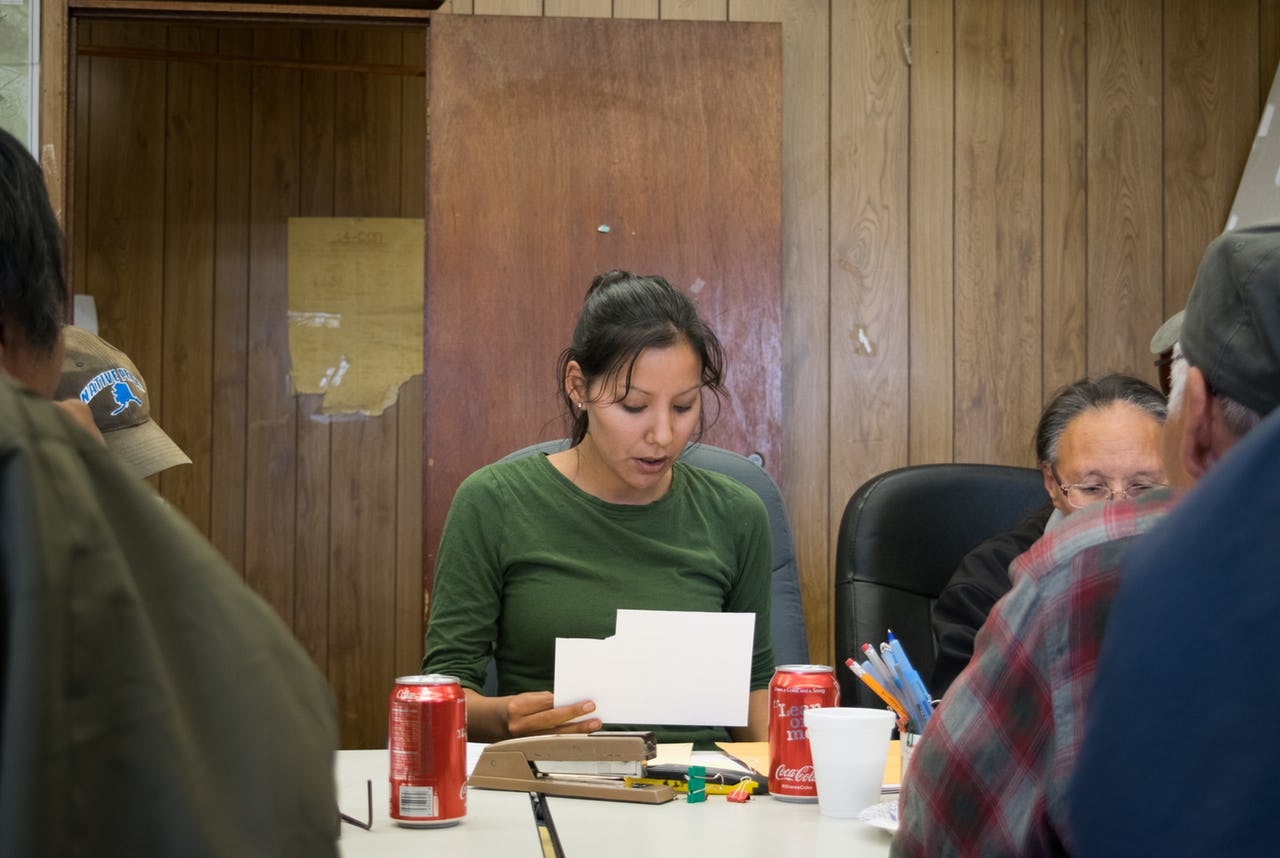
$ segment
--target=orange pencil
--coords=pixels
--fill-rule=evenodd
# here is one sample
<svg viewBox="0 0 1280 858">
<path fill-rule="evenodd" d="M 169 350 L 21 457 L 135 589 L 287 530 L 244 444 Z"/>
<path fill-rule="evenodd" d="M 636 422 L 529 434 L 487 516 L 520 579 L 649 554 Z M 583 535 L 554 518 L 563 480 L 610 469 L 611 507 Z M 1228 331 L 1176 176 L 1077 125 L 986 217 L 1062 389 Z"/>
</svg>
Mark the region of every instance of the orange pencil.
<svg viewBox="0 0 1280 858">
<path fill-rule="evenodd" d="M 848 658 L 845 663 L 855 674 L 865 684 L 893 710 L 904 724 L 909 720 L 905 709 L 899 701 L 895 698 L 859 664 L 852 658 Z"/>
</svg>

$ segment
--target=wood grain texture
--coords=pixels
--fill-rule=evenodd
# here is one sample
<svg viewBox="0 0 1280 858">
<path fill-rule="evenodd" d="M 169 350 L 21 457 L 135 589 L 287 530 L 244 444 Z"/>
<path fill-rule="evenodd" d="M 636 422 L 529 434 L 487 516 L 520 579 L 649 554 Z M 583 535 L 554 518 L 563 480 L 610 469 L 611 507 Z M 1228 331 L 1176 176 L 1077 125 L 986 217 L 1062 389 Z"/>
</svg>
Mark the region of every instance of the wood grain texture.
<svg viewBox="0 0 1280 858">
<path fill-rule="evenodd" d="M 161 20 L 180 19 L 195 22 L 259 22 L 269 26 L 283 22 L 300 25 L 337 23 L 344 26 L 392 23 L 407 26 L 426 25 L 432 13 L 409 0 L 385 3 L 380 0 L 351 0 L 338 4 L 303 2 L 295 3 L 258 2 L 254 0 L 231 2 L 224 0 L 185 2 L 169 0 L 71 0 L 69 6 L 72 14 L 107 19 Z"/>
<path fill-rule="evenodd" d="M 1040 411 L 1041 256 L 1040 117 L 1040 15 L 1033 5 L 1011 0 L 979 7 L 963 5 L 956 8 L 956 436 L 956 461 L 1026 463 L 1031 434 Z"/>
<path fill-rule="evenodd" d="M 1187 0 L 1177 0 L 1164 4 L 1164 71 L 1163 186 L 1169 190 L 1164 202 L 1164 299 L 1155 325 L 1184 306 L 1205 246 L 1224 229 L 1256 131 L 1257 117 L 1251 115 L 1258 101 L 1257 28 L 1241 18 L 1221 15 L 1216 9 Z M 1143 375 L 1154 377 L 1154 370 Z"/>
<path fill-rule="evenodd" d="M 472 0 L 473 14 L 482 15 L 541 16 L 543 0 Z"/>
<path fill-rule="evenodd" d="M 831 204 L 830 385 L 830 523 L 838 522 L 851 495 L 867 478 L 905 461 L 907 452 L 909 350 L 908 345 L 908 183 L 909 81 L 898 25 L 907 15 L 907 3 L 857 0 L 833 7 L 832 26 Z"/>
<path fill-rule="evenodd" d="M 1149 339 L 1163 319 L 1163 245 L 1161 19 L 1125 0 L 1099 0 L 1090 5 L 1088 20 L 1088 165 L 1089 169 L 1088 226 L 1088 372 L 1131 371 L 1150 365 Z"/>
<path fill-rule="evenodd" d="M 293 539 L 293 567 L 291 577 L 294 583 L 291 626 L 295 635 L 315 662 L 329 673 L 336 695 L 347 695 L 347 689 L 333 671 L 332 652 L 336 647 L 353 645 L 348 635 L 342 634 L 342 618 L 350 608 L 335 592 L 334 578 L 339 572 L 333 568 L 333 543 L 346 535 L 342 516 L 346 508 L 336 509 L 332 460 L 352 453 L 336 447 L 326 417 L 320 413 L 322 397 L 315 395 L 298 395 L 295 407 L 297 434 L 294 448 L 296 473 Z"/>
<path fill-rule="evenodd" d="M 321 414 L 322 396 L 301 394 L 294 399 L 296 430 L 294 453 L 296 463 L 294 549 L 294 633 L 316 663 L 328 672 L 338 701 L 344 745 L 351 730 L 341 715 L 349 691 L 342 679 L 333 674 L 332 652 L 339 647 L 353 647 L 349 634 L 341 634 L 341 618 L 349 606 L 342 604 L 334 605 L 332 543 L 346 535 L 333 512 L 333 460 L 355 453 L 335 446 L 330 422 Z M 298 139 L 298 217 L 335 217 L 335 188 L 338 91 L 336 82 L 339 75 L 302 73 L 299 79 L 299 127 L 305 130 Z M 337 63 L 341 59 L 336 46 L 337 30 L 300 31 L 298 58 L 308 61 Z"/>
<path fill-rule="evenodd" d="M 68 58 L 68 100 L 62 125 L 68 141 L 56 170 L 67 171 L 69 180 L 63 190 L 66 210 L 63 214 L 64 240 L 67 244 L 66 265 L 71 293 L 87 293 L 83 269 L 88 252 L 84 226 L 88 221 L 89 207 L 87 196 L 79 191 L 87 184 L 89 172 L 89 140 L 91 96 L 92 64 Z M 92 23 L 80 23 L 73 20 L 66 23 L 67 53 L 72 53 L 81 42 L 92 41 Z M 48 102 L 42 102 L 42 127 L 47 114 L 59 111 Z M 42 147 L 50 144 L 42 128 Z M 45 166 L 47 185 L 51 179 Z"/>
<path fill-rule="evenodd" d="M 63 262 L 70 319 L 75 314 L 71 296 L 77 292 L 76 273 L 76 256 L 84 246 L 72 211 L 76 204 L 76 183 L 87 178 L 86 159 L 77 154 L 82 141 L 77 124 L 88 114 L 79 108 L 78 88 L 88 75 L 80 70 L 75 54 L 75 46 L 79 44 L 79 21 L 73 20 L 48 22 L 43 20 L 46 13 L 46 3 L 42 8 L 42 27 L 51 26 L 56 32 L 42 32 L 41 41 L 42 56 L 62 57 L 60 80 L 46 81 L 45 67 L 54 64 L 48 61 L 41 63 L 40 160 L 53 208 L 63 233 Z M 58 119 L 46 122 L 45 115 L 51 111 L 58 113 Z M 50 93 L 51 102 L 43 101 L 46 90 Z M 56 0 L 60 11 L 62 0 Z"/>
<path fill-rule="evenodd" d="M 210 406 L 213 382 L 214 231 L 204 219 L 164 218 L 161 376 L 147 378 L 150 388 L 152 416 L 192 460 L 192 464 L 168 469 L 159 476 L 160 491 L 207 537 L 210 532 Z M 216 192 L 216 69 L 189 63 L 173 63 L 167 67 L 164 210 L 212 211 Z M 181 50 L 216 51 L 217 31 L 205 28 L 169 27 L 167 47 Z"/>
<path fill-rule="evenodd" d="M 249 184 L 252 156 L 252 70 L 241 66 L 218 67 L 216 176 L 215 210 L 211 215 L 216 251 L 214 275 L 213 344 L 214 351 L 210 459 L 210 540 L 242 575 L 246 566 L 246 534 L 245 495 L 248 459 L 247 455 L 249 366 L 248 353 L 249 329 L 250 189 Z M 225 28 L 219 32 L 219 50 L 243 56 L 253 51 L 253 32 L 247 28 Z"/>
<path fill-rule="evenodd" d="M 1042 124 L 1043 251 L 1043 325 L 1042 361 L 1043 397 L 1084 375 L 1087 367 L 1086 266 L 1087 139 L 1086 38 L 1086 0 L 1046 0 L 1043 6 L 1041 46 L 1043 91 Z M 1030 464 L 1034 455 L 1018 461 Z"/>
<path fill-rule="evenodd" d="M 296 146 L 302 132 L 300 114 L 300 71 L 257 66 L 253 71 L 252 154 L 249 177 L 250 227 L 248 341 L 246 480 L 243 504 L 247 521 L 244 571 L 246 579 L 291 627 L 295 621 L 295 552 L 297 503 L 296 414 L 289 378 L 287 315 L 287 218 L 299 212 L 299 167 Z M 300 36 L 295 30 L 265 29 L 253 33 L 256 53 L 294 58 L 300 54 Z"/>
<path fill-rule="evenodd" d="M 111 72 L 95 80 L 89 114 L 92 136 L 88 142 L 88 187 L 83 190 L 96 202 L 89 216 L 91 233 L 86 238 L 84 290 L 96 296 L 100 335 L 129 355 L 146 381 L 162 379 L 162 355 L 165 138 L 165 79 L 141 61 L 98 59 Z M 165 29 L 158 25 L 128 26 L 101 24 L 94 28 L 92 38 L 138 45 L 164 45 Z M 163 407 L 163 391 L 152 403 Z"/>
<path fill-rule="evenodd" d="M 828 521 L 830 515 L 829 424 L 830 404 L 829 235 L 830 18 L 827 0 L 735 0 L 732 11 L 736 21 L 778 21 L 782 26 L 783 74 L 783 260 L 782 453 L 787 469 L 780 483 L 793 530 L 811 658 L 829 664 L 831 645 L 830 595 L 833 585 Z"/>
<path fill-rule="evenodd" d="M 612 0 L 544 0 L 543 9 L 543 14 L 547 16 L 562 17 L 586 17 L 607 18 L 611 16 Z"/>
<path fill-rule="evenodd" d="M 398 418 L 396 462 L 396 542 L 394 602 L 395 650 L 392 674 L 396 676 L 418 673 L 421 668 L 426 610 L 424 591 L 426 574 L 422 527 L 422 510 L 424 481 L 423 434 L 424 416 L 423 375 L 418 374 L 401 386 L 397 408 Z M 427 111 L 425 78 L 401 79 L 402 119 L 399 155 L 401 169 L 399 216 L 425 219 L 427 200 Z M 427 37 L 425 28 L 402 33 L 402 48 L 404 61 L 427 63 Z"/>
<path fill-rule="evenodd" d="M 330 613 L 330 674 L 335 689 L 343 744 L 352 747 L 379 747 L 385 740 L 386 701 L 394 680 L 396 484 L 398 403 L 376 417 L 332 422 L 330 533 L 332 603 Z M 401 80 L 384 74 L 341 75 L 335 82 L 334 122 L 335 126 L 334 214 L 347 217 L 394 216 L 399 213 L 401 193 Z M 394 30 L 341 30 L 337 40 L 338 58 L 349 62 L 401 56 L 401 35 Z"/>
<path fill-rule="evenodd" d="M 666 20 L 692 20 L 725 21 L 729 19 L 728 14 L 729 0 L 660 0 L 660 8 L 659 17 Z"/>
<path fill-rule="evenodd" d="M 612 7 L 612 16 L 618 18 L 631 18 L 654 19 L 659 18 L 659 0 L 613 0 Z"/>
<path fill-rule="evenodd" d="M 910 409 L 908 459 L 911 464 L 952 461 L 954 445 L 954 413 L 955 233 L 955 179 L 953 153 L 955 145 L 955 64 L 953 3 L 949 0 L 918 0 L 913 5 L 909 29 L 903 29 L 910 57 L 909 214 L 909 405 Z"/>
<path fill-rule="evenodd" d="M 74 129 L 69 121 L 76 115 L 63 108 L 74 101 L 76 71 L 71 62 L 75 41 L 72 24 L 68 17 L 66 0 L 45 0 L 39 4 L 39 56 L 45 58 L 38 68 L 39 103 L 47 107 L 39 112 L 39 160 L 44 172 L 46 185 L 56 218 L 70 240 L 72 219 L 67 217 L 72 201 L 73 193 L 70 183 L 74 161 L 70 151 L 74 138 Z M 75 245 L 68 241 L 67 270 L 71 271 L 71 253 Z"/>
</svg>

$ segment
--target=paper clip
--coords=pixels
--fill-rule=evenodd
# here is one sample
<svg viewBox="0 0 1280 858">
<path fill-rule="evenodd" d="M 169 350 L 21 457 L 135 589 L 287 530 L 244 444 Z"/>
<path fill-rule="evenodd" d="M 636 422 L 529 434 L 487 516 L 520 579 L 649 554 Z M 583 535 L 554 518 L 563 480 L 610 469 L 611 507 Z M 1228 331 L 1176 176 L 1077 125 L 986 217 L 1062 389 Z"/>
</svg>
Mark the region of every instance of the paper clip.
<svg viewBox="0 0 1280 858">
<path fill-rule="evenodd" d="M 689 766 L 687 777 L 688 788 L 687 803 L 705 802 L 707 796 L 705 774 L 705 768 L 701 766 Z"/>
<path fill-rule="evenodd" d="M 727 801 L 737 803 L 745 803 L 750 799 L 752 790 L 756 784 L 748 777 L 744 776 L 726 798 Z"/>
</svg>

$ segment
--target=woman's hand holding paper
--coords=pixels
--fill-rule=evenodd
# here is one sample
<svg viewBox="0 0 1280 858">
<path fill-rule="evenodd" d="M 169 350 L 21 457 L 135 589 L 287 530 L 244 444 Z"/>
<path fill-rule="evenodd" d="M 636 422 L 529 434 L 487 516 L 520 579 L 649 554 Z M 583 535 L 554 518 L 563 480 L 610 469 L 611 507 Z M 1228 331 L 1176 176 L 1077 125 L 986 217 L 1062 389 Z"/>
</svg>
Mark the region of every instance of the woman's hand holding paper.
<svg viewBox="0 0 1280 858">
<path fill-rule="evenodd" d="M 585 717 L 595 710 L 594 701 L 584 701 L 560 707 L 554 707 L 554 695 L 551 691 L 523 693 L 507 697 L 486 697 L 468 689 L 467 696 L 469 733 L 473 741 L 497 741 L 509 738 L 556 733 L 588 733 L 602 728 L 600 719 Z"/>
</svg>

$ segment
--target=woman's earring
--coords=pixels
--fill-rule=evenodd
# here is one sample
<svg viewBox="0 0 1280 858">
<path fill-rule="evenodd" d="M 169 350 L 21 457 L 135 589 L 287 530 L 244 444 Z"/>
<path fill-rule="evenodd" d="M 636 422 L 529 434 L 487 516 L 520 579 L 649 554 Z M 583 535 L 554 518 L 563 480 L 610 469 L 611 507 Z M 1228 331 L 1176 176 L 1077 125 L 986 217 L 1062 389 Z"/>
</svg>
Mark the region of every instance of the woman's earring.
<svg viewBox="0 0 1280 858">
<path fill-rule="evenodd" d="M 579 401 L 577 405 L 579 409 L 583 409 L 585 407 L 584 406 L 583 402 Z"/>
</svg>

